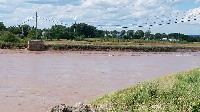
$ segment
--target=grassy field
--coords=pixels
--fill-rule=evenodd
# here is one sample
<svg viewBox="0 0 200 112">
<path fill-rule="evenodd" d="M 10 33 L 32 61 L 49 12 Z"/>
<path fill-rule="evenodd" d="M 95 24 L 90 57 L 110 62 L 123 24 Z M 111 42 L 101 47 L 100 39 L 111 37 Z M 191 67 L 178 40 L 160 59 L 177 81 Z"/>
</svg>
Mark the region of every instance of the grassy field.
<svg viewBox="0 0 200 112">
<path fill-rule="evenodd" d="M 200 47 L 200 43 L 196 42 L 196 43 L 177 42 L 160 41 L 155 41 L 151 40 L 149 41 L 143 40 L 139 40 L 135 39 L 135 40 L 117 39 L 111 39 L 107 41 L 102 41 L 101 39 L 97 38 L 98 39 L 94 38 L 90 39 L 91 38 L 88 38 L 82 41 L 65 40 L 55 41 L 57 40 L 51 41 L 44 41 L 45 44 L 62 44 L 79 45 L 119 45 L 136 46 L 176 46 L 193 47 Z"/>
<path fill-rule="evenodd" d="M 100 38 L 88 38 L 81 41 L 69 40 L 59 40 L 61 41 L 54 40 L 50 41 L 46 40 L 43 41 L 45 45 L 43 50 L 57 50 L 80 51 L 117 51 L 136 52 L 195 52 L 200 51 L 200 43 L 196 42 L 197 43 L 173 42 L 164 41 L 148 40 L 150 41 L 144 40 L 138 40 L 136 39 L 132 40 L 124 39 L 108 38 L 110 39 L 105 41 Z M 27 48 L 28 44 L 27 42 L 17 43 L 5 42 L 1 42 L 0 40 L 0 49 L 23 49 Z"/>
<path fill-rule="evenodd" d="M 129 111 L 136 112 L 191 112 L 191 111 L 195 112 L 199 112 L 198 108 L 200 107 L 200 68 L 197 68 L 192 70 L 175 74 L 163 77 L 150 81 L 149 81 L 135 85 L 126 89 L 122 90 L 106 95 L 95 100 L 90 103 L 98 107 L 102 108 L 101 111 L 116 112 L 131 112 Z"/>
</svg>

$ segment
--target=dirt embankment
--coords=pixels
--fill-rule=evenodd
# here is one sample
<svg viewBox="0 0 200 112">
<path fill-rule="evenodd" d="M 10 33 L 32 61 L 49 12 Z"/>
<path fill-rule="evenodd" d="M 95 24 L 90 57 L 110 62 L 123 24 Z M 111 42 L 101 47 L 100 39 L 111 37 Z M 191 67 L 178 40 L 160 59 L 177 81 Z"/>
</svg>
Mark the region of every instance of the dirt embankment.
<svg viewBox="0 0 200 112">
<path fill-rule="evenodd" d="M 49 50 L 64 51 L 117 51 L 134 52 L 193 52 L 200 51 L 200 47 L 182 46 L 135 46 L 117 45 L 77 45 L 61 44 L 54 44 L 56 45 L 50 44 L 52 45 L 48 44 L 50 45 L 45 45 L 45 50 Z"/>
</svg>

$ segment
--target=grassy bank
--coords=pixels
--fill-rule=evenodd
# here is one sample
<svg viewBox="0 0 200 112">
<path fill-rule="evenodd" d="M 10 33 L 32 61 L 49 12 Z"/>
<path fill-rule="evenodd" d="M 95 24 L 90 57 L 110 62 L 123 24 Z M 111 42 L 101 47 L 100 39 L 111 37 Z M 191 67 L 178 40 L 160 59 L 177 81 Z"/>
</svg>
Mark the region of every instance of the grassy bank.
<svg viewBox="0 0 200 112">
<path fill-rule="evenodd" d="M 96 43 L 98 42 L 87 42 L 69 41 L 49 41 L 51 42 L 44 41 L 44 49 L 41 50 L 49 50 L 68 51 L 117 51 L 136 52 L 189 52 L 200 51 L 200 45 L 199 43 L 187 44 L 178 44 L 160 43 L 126 43 L 122 42 L 118 43 L 102 42 Z M 22 49 L 27 48 L 28 44 L 27 42 L 17 42 L 13 43 L 9 42 L 4 42 L 0 41 L 0 49 Z"/>
<path fill-rule="evenodd" d="M 0 41 L 0 49 L 22 49 L 27 48 L 28 44 L 27 46 L 27 43 L 16 43 L 8 42 L 4 42 Z"/>
<path fill-rule="evenodd" d="M 107 111 L 114 112 L 134 111 L 132 112 L 147 112 L 151 111 L 156 112 L 189 112 L 193 110 L 194 110 L 194 112 L 200 112 L 195 110 L 195 107 L 197 110 L 200 106 L 200 68 L 196 69 L 171 75 L 163 77 L 150 81 L 138 84 L 123 90 L 118 91 L 104 96 L 91 102 L 91 103 L 100 107 L 105 107 L 101 110 Z"/>
<path fill-rule="evenodd" d="M 200 51 L 200 47 L 196 47 L 180 46 L 138 46 L 122 45 L 80 45 L 72 44 L 74 45 L 66 44 L 47 44 L 49 45 L 45 45 L 46 50 L 47 49 L 56 50 L 61 50 L 78 51 L 119 51 L 136 52 L 171 52 L 188 51 Z"/>
<path fill-rule="evenodd" d="M 150 40 L 152 41 L 140 40 L 135 40 L 135 39 L 130 41 L 122 39 L 121 38 L 118 42 L 118 39 L 114 39 L 107 41 L 100 41 L 96 39 L 85 39 L 87 40 L 79 41 L 69 40 L 65 40 L 55 41 L 57 40 L 50 41 L 44 40 L 44 43 L 47 44 L 64 44 L 75 45 L 73 44 L 78 45 L 120 45 L 137 46 L 141 45 L 146 46 L 184 46 L 197 47 L 199 46 L 200 48 L 200 43 L 198 42 L 188 43 L 190 42 L 174 42 L 160 41 Z"/>
</svg>

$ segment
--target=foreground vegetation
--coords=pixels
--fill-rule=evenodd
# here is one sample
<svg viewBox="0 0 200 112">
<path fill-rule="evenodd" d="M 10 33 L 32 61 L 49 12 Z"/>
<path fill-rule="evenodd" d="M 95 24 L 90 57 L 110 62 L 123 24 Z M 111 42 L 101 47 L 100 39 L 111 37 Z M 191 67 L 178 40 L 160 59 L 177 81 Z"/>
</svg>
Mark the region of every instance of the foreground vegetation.
<svg viewBox="0 0 200 112">
<path fill-rule="evenodd" d="M 200 68 L 196 69 L 171 75 L 163 77 L 150 81 L 138 84 L 123 90 L 118 91 L 104 96 L 91 102 L 94 105 L 101 107 L 101 111 L 120 112 L 130 111 L 143 112 L 147 112 L 151 111 L 158 112 L 191 112 L 191 111 L 195 112 L 199 112 L 200 110 Z"/>
<path fill-rule="evenodd" d="M 45 49 L 48 50 L 71 51 L 119 51 L 136 52 L 189 52 L 187 51 L 191 52 L 200 51 L 200 47 L 192 47 L 176 46 L 144 46 L 140 46 L 120 45 L 80 45 L 72 44 L 74 45 L 66 44 L 47 44 L 49 45 L 45 45 Z"/>
</svg>

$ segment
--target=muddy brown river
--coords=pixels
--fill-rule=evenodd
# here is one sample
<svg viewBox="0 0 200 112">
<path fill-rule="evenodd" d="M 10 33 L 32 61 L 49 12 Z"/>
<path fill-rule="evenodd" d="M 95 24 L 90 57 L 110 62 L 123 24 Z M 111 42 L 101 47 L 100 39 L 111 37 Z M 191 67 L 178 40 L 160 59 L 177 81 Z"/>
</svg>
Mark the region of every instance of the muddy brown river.
<svg viewBox="0 0 200 112">
<path fill-rule="evenodd" d="M 65 52 L 59 53 L 23 52 L 17 52 L 1 51 L 0 54 L 0 112 L 45 112 L 54 106 L 62 103 L 69 104 L 74 104 L 77 102 L 82 102 L 86 103 L 95 98 L 104 94 L 128 87 L 134 84 L 169 74 L 191 69 L 196 67 L 200 67 L 200 52 L 192 53 L 144 53 L 102 52 Z"/>
</svg>

